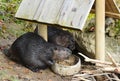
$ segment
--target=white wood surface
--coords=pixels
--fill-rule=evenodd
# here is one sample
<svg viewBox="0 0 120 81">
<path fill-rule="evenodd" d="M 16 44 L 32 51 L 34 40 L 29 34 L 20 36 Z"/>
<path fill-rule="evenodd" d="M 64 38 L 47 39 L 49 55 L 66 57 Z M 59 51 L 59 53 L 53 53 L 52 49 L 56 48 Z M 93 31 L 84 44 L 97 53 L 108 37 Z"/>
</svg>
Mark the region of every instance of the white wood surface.
<svg viewBox="0 0 120 81">
<path fill-rule="evenodd" d="M 86 20 L 87 17 L 95 0 L 23 0 L 15 16 L 15 17 L 25 19 L 31 20 L 35 20 L 39 22 L 42 22 L 52 24 L 57 24 L 63 26 L 79 29 L 82 29 Z"/>
<path fill-rule="evenodd" d="M 104 61 L 105 61 L 105 0 L 96 0 L 96 30 L 95 28 L 96 32 L 95 30 L 96 35 L 95 42 L 95 47 L 96 59 L 98 59 Z"/>
<path fill-rule="evenodd" d="M 21 4 L 20 3 L 20 7 L 19 7 L 17 12 L 15 16 L 20 18 L 32 20 L 34 16 L 36 13 L 38 7 L 39 7 L 41 0 L 23 0 Z"/>
</svg>

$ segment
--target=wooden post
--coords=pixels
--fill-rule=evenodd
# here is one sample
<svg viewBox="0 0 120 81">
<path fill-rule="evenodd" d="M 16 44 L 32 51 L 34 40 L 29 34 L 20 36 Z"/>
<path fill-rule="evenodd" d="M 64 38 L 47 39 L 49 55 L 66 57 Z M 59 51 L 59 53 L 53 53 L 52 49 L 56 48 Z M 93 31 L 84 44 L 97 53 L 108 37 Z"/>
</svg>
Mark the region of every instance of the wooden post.
<svg viewBox="0 0 120 81">
<path fill-rule="evenodd" d="M 43 37 L 46 41 L 48 40 L 47 35 L 47 25 L 41 24 L 39 24 L 38 27 L 38 31 L 39 35 Z"/>
<path fill-rule="evenodd" d="M 96 54 L 96 59 L 98 59 L 104 61 L 105 59 L 105 0 L 96 0 L 96 39 L 95 43 L 96 41 L 96 46 L 95 50 Z"/>
</svg>

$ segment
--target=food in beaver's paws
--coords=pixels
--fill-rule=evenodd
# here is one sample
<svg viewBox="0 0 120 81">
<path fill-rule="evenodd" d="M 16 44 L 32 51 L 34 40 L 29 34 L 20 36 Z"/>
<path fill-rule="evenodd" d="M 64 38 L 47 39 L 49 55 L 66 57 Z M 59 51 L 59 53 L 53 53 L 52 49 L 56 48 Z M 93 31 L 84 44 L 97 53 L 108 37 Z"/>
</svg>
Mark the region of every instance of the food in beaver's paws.
<svg viewBox="0 0 120 81">
<path fill-rule="evenodd" d="M 70 66 L 75 64 L 76 63 L 75 58 L 75 56 L 71 55 L 66 59 L 64 60 L 56 60 L 56 63 L 63 65 L 65 65 Z"/>
</svg>

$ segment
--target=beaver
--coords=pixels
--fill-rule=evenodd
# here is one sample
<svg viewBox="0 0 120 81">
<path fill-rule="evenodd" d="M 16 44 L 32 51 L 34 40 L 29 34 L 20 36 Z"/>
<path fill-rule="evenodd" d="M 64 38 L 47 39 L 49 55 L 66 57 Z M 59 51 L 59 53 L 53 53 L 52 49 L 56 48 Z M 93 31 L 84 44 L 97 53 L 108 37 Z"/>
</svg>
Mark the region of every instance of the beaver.
<svg viewBox="0 0 120 81">
<path fill-rule="evenodd" d="M 54 44 L 49 43 L 47 42 L 40 36 L 39 35 L 32 32 L 28 32 L 24 34 L 16 39 L 11 46 L 7 54 L 6 55 L 11 59 L 22 64 L 24 66 L 28 68 L 34 72 L 36 72 L 40 70 L 41 69 L 47 69 L 45 68 L 49 67 L 54 64 L 55 60 L 62 60 L 66 58 L 70 55 L 71 55 L 72 51 L 67 48 Z"/>
<path fill-rule="evenodd" d="M 59 27 L 55 26 L 57 27 L 49 25 L 47 26 L 48 28 L 48 42 L 55 44 L 60 45 L 64 47 L 71 49 L 69 50 L 74 50 L 75 48 L 75 40 L 70 32 L 64 30 Z M 37 34 L 38 34 L 38 27 L 36 27 L 37 28 L 33 31 Z"/>
</svg>

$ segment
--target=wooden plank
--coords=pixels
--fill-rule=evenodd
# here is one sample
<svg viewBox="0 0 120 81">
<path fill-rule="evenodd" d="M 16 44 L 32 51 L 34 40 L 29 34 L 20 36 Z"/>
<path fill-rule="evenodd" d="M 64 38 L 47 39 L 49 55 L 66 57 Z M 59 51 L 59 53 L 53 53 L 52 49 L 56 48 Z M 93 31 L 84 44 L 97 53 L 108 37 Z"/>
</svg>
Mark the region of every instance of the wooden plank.
<svg viewBox="0 0 120 81">
<path fill-rule="evenodd" d="M 107 0 L 108 5 L 109 6 L 105 8 L 110 8 L 109 12 L 113 12 L 117 10 L 113 10 L 115 5 L 113 4 L 113 0 Z M 107 10 L 107 12 L 108 12 L 108 11 Z"/>
<path fill-rule="evenodd" d="M 116 13 L 120 13 L 118 8 L 114 0 L 108 0 L 110 6 L 108 7 L 111 7 L 112 12 Z"/>
<path fill-rule="evenodd" d="M 111 11 L 111 7 L 107 1 L 105 4 L 105 11 Z"/>
<path fill-rule="evenodd" d="M 46 0 L 41 0 L 41 1 L 35 14 L 34 15 L 33 20 L 38 20 L 39 17 L 42 11 L 42 9 Z"/>
<path fill-rule="evenodd" d="M 19 8 L 18 9 L 17 14 L 16 12 L 15 17 L 20 18 L 32 20 L 40 3 L 42 1 L 40 0 L 23 0 L 21 3 Z"/>
<path fill-rule="evenodd" d="M 36 20 L 36 21 L 45 23 L 54 24 L 58 24 L 62 26 L 70 27 L 71 28 L 82 29 L 84 25 L 86 19 L 94 2 L 94 0 L 23 0 L 15 16 L 16 17 L 24 19 L 32 20 Z M 116 5 L 114 0 L 105 0 L 106 2 L 106 7 L 107 13 L 112 13 L 119 14 L 120 11 L 119 11 L 117 6 Z M 116 15 L 109 14 L 108 16 L 110 15 L 113 17 L 118 17 L 120 16 Z"/>
<path fill-rule="evenodd" d="M 65 0 L 65 1 L 62 7 L 59 15 L 59 19 L 58 24 L 63 26 L 72 27 L 78 29 L 82 29 L 84 25 L 86 19 L 92 6 L 94 2 L 94 0 Z"/>
<path fill-rule="evenodd" d="M 105 13 L 107 16 L 115 18 L 120 19 L 120 14 L 108 12 L 105 12 Z"/>
<path fill-rule="evenodd" d="M 120 14 L 116 13 L 109 12 L 105 12 L 105 16 L 108 16 L 114 18 L 120 19 Z M 91 9 L 91 13 L 95 13 L 95 10 L 93 9 Z"/>
<path fill-rule="evenodd" d="M 69 1 L 69 0 L 66 0 L 64 3 L 62 7 L 59 15 L 59 21 L 58 22 L 59 24 L 64 26 L 65 25 L 65 26 L 74 26 L 74 27 L 78 27 L 78 26 L 76 26 L 76 23 L 78 24 L 80 21 L 78 22 L 79 19 L 79 16 L 82 16 L 82 14 L 85 11 L 81 12 L 82 10 L 80 9 L 82 7 L 82 2 L 83 2 L 83 0 L 80 0 L 80 3 L 79 0 L 76 0 L 76 1 L 75 0 L 71 0 Z M 74 19 L 76 19 L 76 22 L 74 22 Z M 76 16 L 78 16 L 77 18 L 78 18 L 78 19 L 76 19 Z M 79 12 L 79 15 L 78 15 L 78 12 Z M 87 0 L 88 1 L 88 0 Z M 86 1 L 85 1 L 86 2 Z M 81 6 L 81 7 L 80 7 Z M 79 11 L 80 11 L 80 12 Z"/>
<path fill-rule="evenodd" d="M 86 19 L 95 0 L 23 0 L 16 14 L 16 17 L 26 19 L 32 20 L 36 20 L 36 21 L 45 23 L 54 24 L 59 24 L 59 25 L 68 27 L 73 28 L 82 29 Z"/>
<path fill-rule="evenodd" d="M 82 28 L 88 15 L 93 3 L 94 3 L 94 0 L 62 0 L 64 1 L 60 0 L 62 1 L 58 0 L 54 0 L 56 1 L 53 0 L 53 3 L 52 4 L 51 0 L 50 1 L 46 1 L 44 5 L 42 13 L 41 13 L 38 21 L 41 22 L 45 22 L 54 24 L 58 24 L 63 26 L 72 27 L 79 29 L 83 29 Z M 61 6 L 56 7 L 59 3 L 60 5 Z M 49 3 L 49 8 L 48 6 Z"/>
<path fill-rule="evenodd" d="M 61 7 L 64 1 L 65 0 L 46 0 L 46 1 L 42 7 L 42 10 L 40 7 L 40 10 L 38 10 L 38 13 L 40 13 L 40 16 L 39 16 L 37 21 L 49 23 L 55 23 L 56 25 L 57 21 L 57 17 Z M 39 12 L 41 9 L 42 11 L 43 12 Z"/>
</svg>

